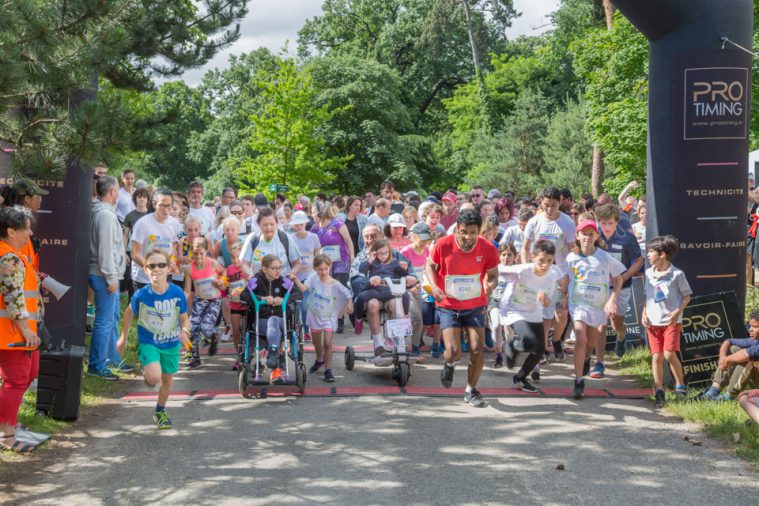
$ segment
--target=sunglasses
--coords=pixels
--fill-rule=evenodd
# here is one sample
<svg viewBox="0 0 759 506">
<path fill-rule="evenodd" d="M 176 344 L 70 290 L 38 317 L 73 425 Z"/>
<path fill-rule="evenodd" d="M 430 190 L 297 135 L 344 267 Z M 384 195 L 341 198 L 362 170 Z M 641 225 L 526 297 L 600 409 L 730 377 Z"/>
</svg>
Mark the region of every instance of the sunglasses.
<svg viewBox="0 0 759 506">
<path fill-rule="evenodd" d="M 243 211 L 234 211 L 230 213 L 237 216 L 239 216 L 243 215 Z"/>
<path fill-rule="evenodd" d="M 483 194 L 475 193 L 474 193 L 470 195 L 474 198 L 483 197 Z"/>
<path fill-rule="evenodd" d="M 168 264 L 165 262 L 162 262 L 158 263 L 150 263 L 146 265 L 147 268 L 151 270 L 160 269 L 164 269 L 168 267 Z"/>
</svg>

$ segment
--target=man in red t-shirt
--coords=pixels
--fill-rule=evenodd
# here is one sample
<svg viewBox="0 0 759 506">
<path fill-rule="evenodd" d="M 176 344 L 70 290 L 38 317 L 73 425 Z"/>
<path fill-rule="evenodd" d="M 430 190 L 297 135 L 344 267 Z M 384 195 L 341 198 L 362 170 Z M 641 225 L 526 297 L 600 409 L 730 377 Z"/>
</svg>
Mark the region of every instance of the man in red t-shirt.
<svg viewBox="0 0 759 506">
<path fill-rule="evenodd" d="M 483 347 L 488 295 L 497 286 L 498 270 L 498 254 L 496 248 L 488 241 L 480 237 L 481 217 L 475 209 L 467 209 L 459 213 L 454 234 L 437 240 L 431 252 L 424 270 L 432 288 L 432 295 L 437 303 L 445 347 L 443 370 L 441 372 L 441 383 L 448 389 L 452 384 L 454 368 L 453 363 L 461 358 L 460 337 L 461 328 L 466 330 L 470 345 L 470 356 L 465 401 L 476 408 L 485 406 L 480 393 L 475 388 L 481 374 L 484 363 Z"/>
</svg>

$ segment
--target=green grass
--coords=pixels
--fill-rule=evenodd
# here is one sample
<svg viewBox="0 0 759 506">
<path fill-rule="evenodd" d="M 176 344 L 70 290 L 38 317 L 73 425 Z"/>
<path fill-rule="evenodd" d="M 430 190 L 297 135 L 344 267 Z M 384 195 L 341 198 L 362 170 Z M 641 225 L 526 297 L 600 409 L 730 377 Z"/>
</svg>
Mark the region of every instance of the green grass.
<svg viewBox="0 0 759 506">
<path fill-rule="evenodd" d="M 755 465 L 759 466 L 759 427 L 755 424 L 747 425 L 748 416 L 735 401 L 728 402 L 676 401 L 668 395 L 668 402 L 665 409 L 669 412 L 687 421 L 701 425 L 705 433 L 722 441 L 734 448 L 737 454 L 749 460 Z M 630 350 L 620 359 L 609 364 L 611 368 L 615 369 L 621 374 L 633 377 L 643 386 L 648 387 L 654 386 L 651 369 L 651 357 L 648 348 L 642 347 Z"/>
<path fill-rule="evenodd" d="M 113 397 L 125 388 L 122 381 L 110 382 L 86 374 L 86 363 L 83 372 L 82 391 L 80 409 L 80 415 Z M 36 393 L 27 391 L 19 410 L 18 421 L 32 431 L 53 434 L 59 433 L 67 429 L 72 423 L 51 418 L 53 417 L 38 416 L 36 412 Z M 133 323 L 129 333 L 127 348 L 122 357 L 127 363 L 134 365 L 138 364 L 137 351 L 136 325 Z M 7 460 L 13 456 L 13 452 L 0 452 L 0 461 Z M 127 303 L 126 294 L 121 297 L 121 305 L 122 315 Z M 87 349 L 89 349 L 90 335 L 86 334 L 85 339 Z M 127 377 L 134 377 L 134 375 L 123 375 Z"/>
</svg>

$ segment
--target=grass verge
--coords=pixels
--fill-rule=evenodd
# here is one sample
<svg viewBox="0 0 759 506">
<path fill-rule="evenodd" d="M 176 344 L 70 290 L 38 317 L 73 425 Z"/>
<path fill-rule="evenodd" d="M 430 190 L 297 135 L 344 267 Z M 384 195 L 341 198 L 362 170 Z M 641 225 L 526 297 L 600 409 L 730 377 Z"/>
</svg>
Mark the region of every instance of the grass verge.
<svg viewBox="0 0 759 506">
<path fill-rule="evenodd" d="M 736 450 L 736 454 L 748 459 L 755 465 L 759 467 L 759 426 L 746 422 L 751 419 L 740 407 L 736 401 L 722 402 L 696 401 L 688 401 L 680 402 L 670 399 L 665 409 L 671 413 L 687 421 L 701 425 L 705 433 L 727 443 Z M 650 387 L 654 385 L 651 370 L 650 353 L 646 347 L 631 349 L 619 360 L 609 365 L 621 374 L 633 377 L 643 386 Z"/>
</svg>

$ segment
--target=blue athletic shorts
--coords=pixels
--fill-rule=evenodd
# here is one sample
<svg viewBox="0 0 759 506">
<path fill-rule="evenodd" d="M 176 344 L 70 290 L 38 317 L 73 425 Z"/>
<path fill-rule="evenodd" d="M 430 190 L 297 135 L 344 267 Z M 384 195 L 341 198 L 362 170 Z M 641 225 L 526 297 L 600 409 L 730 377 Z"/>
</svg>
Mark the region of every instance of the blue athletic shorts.
<svg viewBox="0 0 759 506">
<path fill-rule="evenodd" d="M 486 306 L 465 310 L 454 310 L 438 307 L 437 311 L 439 315 L 441 329 L 452 328 L 484 328 L 486 325 Z"/>
</svg>

